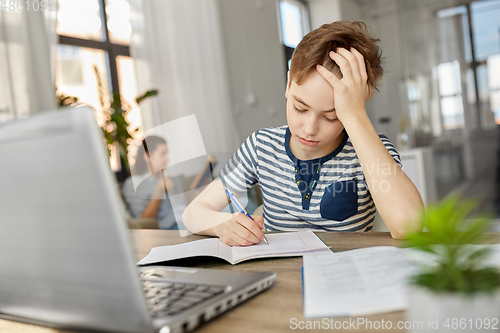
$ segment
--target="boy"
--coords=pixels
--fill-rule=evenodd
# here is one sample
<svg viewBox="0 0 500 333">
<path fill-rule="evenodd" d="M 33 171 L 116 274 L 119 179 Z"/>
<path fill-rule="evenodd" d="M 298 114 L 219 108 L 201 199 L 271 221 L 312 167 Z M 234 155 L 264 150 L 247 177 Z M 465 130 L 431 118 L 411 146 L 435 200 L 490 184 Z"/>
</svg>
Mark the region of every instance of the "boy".
<svg viewBox="0 0 500 333">
<path fill-rule="evenodd" d="M 292 58 L 285 95 L 287 99 L 287 126 L 257 130 L 246 140 L 214 181 L 188 206 L 183 215 L 183 221 L 188 229 L 196 233 L 217 236 L 226 244 L 243 246 L 258 243 L 265 237 L 261 229 L 265 224 L 267 229 L 288 231 L 308 229 L 334 231 L 368 231 L 372 228 L 376 207 L 393 237 L 402 239 L 407 231 L 419 229 L 415 222 L 424 206 L 416 188 L 402 170 L 398 152 L 385 136 L 377 135 L 365 111 L 365 104 L 372 96 L 382 73 L 380 48 L 375 44 L 379 41 L 371 36 L 364 23 L 342 21 L 324 25 L 306 35 L 295 50 Z M 236 193 L 244 192 L 256 183 L 261 187 L 264 204 L 263 217 L 253 216 L 253 220 L 241 213 L 233 214 L 219 212 L 228 204 L 223 185 Z"/>
</svg>

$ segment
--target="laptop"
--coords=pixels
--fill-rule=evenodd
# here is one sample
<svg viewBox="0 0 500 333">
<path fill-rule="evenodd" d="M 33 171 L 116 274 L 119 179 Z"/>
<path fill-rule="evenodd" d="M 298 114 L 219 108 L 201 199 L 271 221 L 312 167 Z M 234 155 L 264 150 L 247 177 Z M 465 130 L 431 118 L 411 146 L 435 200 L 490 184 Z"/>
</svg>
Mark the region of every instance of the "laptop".
<svg viewBox="0 0 500 333">
<path fill-rule="evenodd" d="M 91 108 L 78 108 L 40 114 L 21 120 L 0 124 L 0 317 L 64 329 L 119 332 L 175 332 L 188 331 L 246 300 L 271 286 L 276 276 L 273 272 L 247 272 L 181 267 L 140 267 L 136 265 L 117 187 L 110 169 L 101 131 L 97 126 Z"/>
</svg>

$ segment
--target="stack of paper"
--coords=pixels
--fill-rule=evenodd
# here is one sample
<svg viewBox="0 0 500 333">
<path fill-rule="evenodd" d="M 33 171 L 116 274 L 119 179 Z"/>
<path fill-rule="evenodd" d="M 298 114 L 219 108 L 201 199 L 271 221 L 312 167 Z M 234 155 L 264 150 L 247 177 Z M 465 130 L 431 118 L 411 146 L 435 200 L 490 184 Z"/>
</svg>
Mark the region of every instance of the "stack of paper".
<svg viewBox="0 0 500 333">
<path fill-rule="evenodd" d="M 309 318 L 320 317 L 351 316 L 361 316 L 379 313 L 403 310 L 407 309 L 407 302 L 405 289 L 408 283 L 409 278 L 416 273 L 420 262 L 427 266 L 436 264 L 434 257 L 421 251 L 409 248 L 401 249 L 395 247 L 381 246 L 360 249 L 317 256 L 304 256 L 303 278 L 304 298 L 304 316 Z M 485 265 L 498 267 L 500 262 L 500 245 L 491 245 L 492 253 Z M 480 245 L 471 245 L 472 248 Z"/>
<path fill-rule="evenodd" d="M 393 247 L 373 247 L 319 256 L 304 256 L 304 315 L 309 318 L 320 317 L 349 316 L 359 316 L 382 312 L 387 312 L 401 310 L 407 307 L 403 291 L 407 280 L 411 274 L 415 272 L 416 265 L 404 250 Z"/>
</svg>

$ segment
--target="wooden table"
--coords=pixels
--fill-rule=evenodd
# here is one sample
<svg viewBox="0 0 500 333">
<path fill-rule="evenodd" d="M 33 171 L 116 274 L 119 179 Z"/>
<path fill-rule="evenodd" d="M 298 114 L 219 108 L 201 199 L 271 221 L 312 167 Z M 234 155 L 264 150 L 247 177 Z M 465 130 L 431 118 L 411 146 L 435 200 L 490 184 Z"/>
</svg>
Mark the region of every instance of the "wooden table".
<svg viewBox="0 0 500 333">
<path fill-rule="evenodd" d="M 246 332 L 250 333 L 259 332 L 282 332 L 305 331 L 301 329 L 291 329 L 302 320 L 304 326 L 309 319 L 303 318 L 302 291 L 302 284 L 300 268 L 302 261 L 301 257 L 294 258 L 278 258 L 251 260 L 233 266 L 222 260 L 208 258 L 190 258 L 176 261 L 171 265 L 201 267 L 234 270 L 263 271 L 273 271 L 277 273 L 277 278 L 273 287 L 216 318 L 198 328 L 196 332 Z M 316 234 L 335 252 L 338 252 L 367 247 L 384 245 L 402 247 L 402 241 L 392 239 L 389 233 L 383 232 L 355 233 L 328 233 L 320 232 Z M 192 235 L 181 238 L 177 231 L 157 230 L 130 230 L 137 261 L 148 254 L 151 248 L 156 246 L 177 244 L 204 238 L 203 236 Z M 407 332 L 403 329 L 397 329 L 398 321 L 406 321 L 404 311 L 394 312 L 361 317 L 374 322 L 383 320 L 392 322 L 392 329 L 386 329 L 370 330 L 363 327 L 356 329 L 352 326 L 344 331 L 353 332 Z M 0 332 L 35 333 L 66 332 L 48 328 L 3 320 L 0 320 Z M 333 318 L 337 321 L 356 321 L 356 317 Z M 491 238 L 496 242 L 500 242 L 500 233 L 492 233 Z M 322 328 L 318 331 L 328 331 Z"/>
</svg>

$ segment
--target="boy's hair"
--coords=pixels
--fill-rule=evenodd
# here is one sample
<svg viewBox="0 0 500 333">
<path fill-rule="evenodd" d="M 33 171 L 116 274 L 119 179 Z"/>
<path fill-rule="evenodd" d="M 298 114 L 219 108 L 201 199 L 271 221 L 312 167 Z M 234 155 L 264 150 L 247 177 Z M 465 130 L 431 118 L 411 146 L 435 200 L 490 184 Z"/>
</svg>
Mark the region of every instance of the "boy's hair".
<svg viewBox="0 0 500 333">
<path fill-rule="evenodd" d="M 325 24 L 305 35 L 296 48 L 292 56 L 289 75 L 291 80 L 300 85 L 315 68 L 316 64 L 320 64 L 337 76 L 338 78 L 342 78 L 342 74 L 339 67 L 329 56 L 330 51 L 336 51 L 339 46 L 348 50 L 352 47 L 359 51 L 363 56 L 365 61 L 367 73 L 367 81 L 370 88 L 378 90 L 377 85 L 383 74 L 383 69 L 381 63 L 381 49 L 377 44 L 380 40 L 372 36 L 365 23 L 359 22 L 338 21 L 329 24 Z"/>
</svg>

